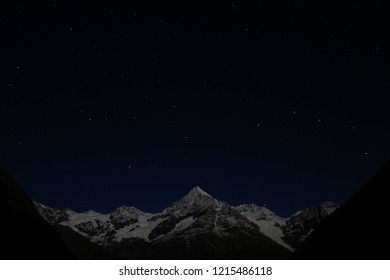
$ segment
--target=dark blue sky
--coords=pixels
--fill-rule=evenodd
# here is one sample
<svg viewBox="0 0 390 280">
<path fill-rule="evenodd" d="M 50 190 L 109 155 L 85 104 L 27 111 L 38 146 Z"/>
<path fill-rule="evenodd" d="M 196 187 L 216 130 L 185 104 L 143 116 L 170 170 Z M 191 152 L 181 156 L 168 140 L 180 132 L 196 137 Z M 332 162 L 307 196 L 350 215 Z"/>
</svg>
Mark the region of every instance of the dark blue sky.
<svg viewBox="0 0 390 280">
<path fill-rule="evenodd" d="M 0 11 L 1 49 L 0 164 L 12 173 L 25 190 L 35 199 L 47 205 L 60 208 L 69 207 L 79 211 L 90 209 L 107 212 L 123 204 L 135 206 L 145 211 L 158 212 L 198 185 L 215 197 L 235 205 L 246 203 L 265 204 L 279 215 L 289 215 L 297 210 L 330 200 L 341 203 L 370 178 L 389 156 L 390 130 L 389 61 L 390 47 L 386 32 L 388 7 L 355 5 L 347 7 L 303 6 L 294 1 L 278 6 L 254 1 L 249 4 L 229 2 L 214 7 L 188 3 L 173 7 L 157 4 L 144 7 L 137 1 L 83 7 L 71 2 L 29 3 L 2 1 Z"/>
</svg>

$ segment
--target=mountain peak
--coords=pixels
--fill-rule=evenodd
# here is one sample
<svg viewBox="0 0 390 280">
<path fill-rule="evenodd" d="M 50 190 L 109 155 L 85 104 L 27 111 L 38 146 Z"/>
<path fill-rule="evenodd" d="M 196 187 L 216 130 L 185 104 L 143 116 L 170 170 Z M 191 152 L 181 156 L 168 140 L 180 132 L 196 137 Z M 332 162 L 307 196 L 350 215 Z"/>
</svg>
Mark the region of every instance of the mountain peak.
<svg viewBox="0 0 390 280">
<path fill-rule="evenodd" d="M 204 191 L 198 186 L 197 186 L 192 189 L 189 193 L 179 200 L 175 202 L 169 207 L 164 210 L 164 213 L 171 212 L 175 212 L 179 215 L 182 215 L 199 211 L 199 209 L 204 209 L 208 208 L 221 207 L 222 203 L 214 198 L 210 195 Z"/>
<path fill-rule="evenodd" d="M 195 187 L 190 191 L 188 195 L 200 195 L 202 196 L 213 197 L 210 195 L 199 187 L 200 186 L 197 186 Z"/>
<path fill-rule="evenodd" d="M 141 212 L 140 210 L 135 207 L 131 206 L 130 207 L 125 205 L 122 205 L 118 207 L 113 211 L 126 211 Z"/>
</svg>

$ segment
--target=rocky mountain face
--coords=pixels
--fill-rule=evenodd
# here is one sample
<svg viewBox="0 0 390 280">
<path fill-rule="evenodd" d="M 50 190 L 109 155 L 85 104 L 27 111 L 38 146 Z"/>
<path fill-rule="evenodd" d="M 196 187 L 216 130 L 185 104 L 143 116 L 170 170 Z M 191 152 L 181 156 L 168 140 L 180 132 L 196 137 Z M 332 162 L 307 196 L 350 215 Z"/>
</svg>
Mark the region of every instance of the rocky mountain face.
<svg viewBox="0 0 390 280">
<path fill-rule="evenodd" d="M 324 202 L 318 207 L 312 207 L 299 212 L 287 219 L 285 224 L 280 227 L 283 233 L 284 237 L 281 238 L 295 250 L 300 247 L 309 235 L 319 225 L 322 220 L 330 214 L 337 209 L 338 205 L 332 202 Z"/>
<path fill-rule="evenodd" d="M 284 218 L 280 217 L 270 210 L 266 208 L 252 204 L 245 204 L 234 208 L 250 220 L 257 224 L 261 232 L 272 239 L 279 244 L 282 245 L 291 251 L 295 251 L 306 239 L 311 232 L 318 226 L 323 219 L 337 209 L 338 205 L 332 202 L 326 202 L 317 207 L 312 207 L 296 213 L 288 218 Z"/>
<path fill-rule="evenodd" d="M 390 186 L 390 161 L 387 161 L 377 174 L 354 195 L 329 216 L 325 218 L 321 224 L 317 227 L 298 250 L 291 256 L 295 259 L 384 259 L 389 259 L 387 252 L 389 252 L 390 246 L 387 241 L 388 235 L 387 230 L 382 226 L 389 216 L 388 189 Z"/>
<path fill-rule="evenodd" d="M 143 212 L 133 207 L 122 206 L 108 214 L 103 214 L 92 211 L 77 213 L 69 209 L 63 210 L 53 209 L 38 203 L 34 203 L 41 215 L 52 225 L 59 225 L 70 229 L 98 245 L 105 248 L 116 258 L 152 259 L 150 258 L 171 259 L 185 258 L 191 259 L 286 259 L 303 242 L 311 231 L 318 225 L 321 220 L 338 207 L 333 203 L 325 203 L 318 207 L 307 209 L 296 214 L 289 218 L 281 218 L 267 208 L 249 204 L 233 207 L 212 197 L 199 187 L 195 187 L 188 194 L 159 213 L 153 214 Z"/>
</svg>

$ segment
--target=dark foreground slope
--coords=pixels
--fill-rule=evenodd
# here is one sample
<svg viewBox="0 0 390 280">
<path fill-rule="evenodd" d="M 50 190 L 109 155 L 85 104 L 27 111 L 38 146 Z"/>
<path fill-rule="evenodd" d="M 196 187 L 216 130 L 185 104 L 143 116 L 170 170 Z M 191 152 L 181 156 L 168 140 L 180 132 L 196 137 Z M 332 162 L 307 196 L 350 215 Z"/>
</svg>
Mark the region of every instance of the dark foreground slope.
<svg viewBox="0 0 390 280">
<path fill-rule="evenodd" d="M 39 214 L 36 210 L 31 199 L 24 193 L 12 177 L 4 170 L 0 167 L 0 221 L 1 225 L 0 236 L 0 259 L 74 259 L 73 255 L 68 252 L 57 233 L 53 229 Z"/>
<path fill-rule="evenodd" d="M 374 178 L 364 185 L 361 189 L 321 223 L 307 239 L 305 243 L 293 254 L 292 259 L 390 259 L 390 244 L 388 240 L 389 233 L 384 226 L 390 214 L 389 194 L 390 184 L 390 161 L 389 159 L 379 171 Z"/>
</svg>

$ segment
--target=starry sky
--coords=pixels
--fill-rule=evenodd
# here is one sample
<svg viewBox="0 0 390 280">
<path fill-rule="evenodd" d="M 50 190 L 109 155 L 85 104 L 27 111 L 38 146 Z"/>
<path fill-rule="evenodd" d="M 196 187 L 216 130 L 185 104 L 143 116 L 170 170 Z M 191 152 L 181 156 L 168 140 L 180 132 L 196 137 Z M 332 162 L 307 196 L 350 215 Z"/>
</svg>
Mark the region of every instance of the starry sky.
<svg viewBox="0 0 390 280">
<path fill-rule="evenodd" d="M 316 6 L 298 1 L 279 2 L 275 1 L 229 1 L 204 5 L 196 1 L 185 1 L 170 7 L 168 3 L 137 1 L 86 2 L 74 1 L 0 1 L 0 63 L 0 165 L 12 173 L 23 189 L 35 199 L 49 206 L 60 208 L 69 207 L 78 211 L 93 210 L 108 212 L 123 204 L 151 212 L 158 212 L 198 185 L 215 197 L 231 204 L 253 203 L 266 206 L 282 216 L 330 200 L 341 203 L 369 179 L 390 155 L 390 88 L 389 69 L 390 47 L 388 35 L 390 5 L 356 3 L 349 7 Z"/>
</svg>

